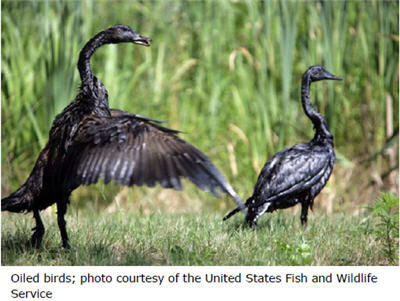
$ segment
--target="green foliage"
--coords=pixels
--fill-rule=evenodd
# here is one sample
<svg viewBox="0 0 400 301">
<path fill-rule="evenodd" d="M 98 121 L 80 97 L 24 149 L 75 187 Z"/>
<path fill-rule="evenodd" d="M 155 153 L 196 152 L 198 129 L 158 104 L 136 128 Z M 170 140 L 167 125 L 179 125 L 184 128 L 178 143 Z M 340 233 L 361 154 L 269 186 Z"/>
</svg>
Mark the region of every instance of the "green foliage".
<svg viewBox="0 0 400 301">
<path fill-rule="evenodd" d="M 381 197 L 376 199 L 373 205 L 366 207 L 373 217 L 375 217 L 376 222 L 371 230 L 374 236 L 383 246 L 382 250 L 385 255 L 391 264 L 398 262 L 399 252 L 399 197 L 391 193 L 382 193 Z"/>
<path fill-rule="evenodd" d="M 335 169 L 352 168 L 352 159 L 380 150 L 385 141 L 385 97 L 390 96 L 394 101 L 394 124 L 398 124 L 398 3 L 394 1 L 121 1 L 2 1 L 1 23 L 2 27 L 2 96 L 2 187 L 4 195 L 14 190 L 26 179 L 42 146 L 46 143 L 52 120 L 77 94 L 79 79 L 76 67 L 79 51 L 87 40 L 100 30 L 117 23 L 128 24 L 141 33 L 152 37 L 154 41 L 150 48 L 123 44 L 105 46 L 98 50 L 91 61 L 94 71 L 107 87 L 111 106 L 154 118 L 168 121 L 168 126 L 184 131 L 183 138 L 202 149 L 222 171 L 243 198 L 251 193 L 257 173 L 266 159 L 276 152 L 297 142 L 309 140 L 313 135 L 311 123 L 303 114 L 300 103 L 300 75 L 312 64 L 322 64 L 335 74 L 344 78 L 343 83 L 319 83 L 313 86 L 312 97 L 314 104 L 326 117 L 335 136 L 335 144 L 339 159 Z M 88 194 L 82 187 L 74 198 L 83 204 L 88 199 L 97 201 L 99 189 L 105 191 L 102 197 L 110 203 L 118 189 L 103 189 L 101 185 Z M 190 186 L 184 192 L 187 197 L 219 209 L 225 208 Z M 345 194 L 361 186 L 354 184 L 337 197 L 353 203 Z M 380 157 L 370 163 L 380 169 L 384 165 Z M 139 196 L 146 197 L 148 190 L 139 189 Z"/>
<path fill-rule="evenodd" d="M 308 265 L 312 263 L 312 253 L 311 248 L 307 243 L 303 242 L 299 244 L 294 244 L 296 245 L 280 242 L 282 241 L 278 241 L 276 242 L 280 249 L 287 257 L 290 264 L 291 265 Z"/>
<path fill-rule="evenodd" d="M 2 265 L 389 265 L 398 265 L 398 258 L 392 257 L 393 261 L 389 263 L 385 251 L 386 247 L 370 231 L 366 231 L 364 218 L 372 224 L 379 223 L 380 218 L 376 216 L 354 216 L 337 214 L 329 216 L 313 213 L 310 217 L 307 229 L 301 226 L 298 214 L 291 214 L 286 211 L 263 216 L 257 228 L 251 229 L 243 225 L 243 216 L 239 215 L 228 222 L 222 222 L 222 216 L 215 214 L 188 213 L 179 215 L 162 213 L 147 215 L 129 214 L 122 210 L 114 213 L 97 215 L 83 211 L 71 212 L 67 217 L 67 223 L 72 249 L 68 251 L 62 249 L 55 214 L 43 216 L 47 231 L 44 237 L 42 246 L 39 250 L 32 249 L 29 243 L 33 221 L 30 215 L 9 214 L 2 217 Z"/>
</svg>

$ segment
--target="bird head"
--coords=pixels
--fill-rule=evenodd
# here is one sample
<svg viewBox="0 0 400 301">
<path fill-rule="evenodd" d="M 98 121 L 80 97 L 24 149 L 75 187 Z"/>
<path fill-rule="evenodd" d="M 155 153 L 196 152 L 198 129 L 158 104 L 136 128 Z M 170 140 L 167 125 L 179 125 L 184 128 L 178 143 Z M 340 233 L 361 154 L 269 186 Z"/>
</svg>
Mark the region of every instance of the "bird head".
<svg viewBox="0 0 400 301">
<path fill-rule="evenodd" d="M 310 78 L 312 82 L 323 80 L 342 80 L 342 78 L 336 76 L 327 71 L 324 67 L 318 65 L 310 67 L 305 73 L 304 76 L 306 76 Z"/>
<path fill-rule="evenodd" d="M 150 41 L 151 43 L 152 39 L 141 35 L 126 25 L 115 25 L 105 30 L 105 32 L 106 38 L 108 42 L 113 43 L 131 42 L 132 43 L 145 46 L 150 46 Z"/>
</svg>

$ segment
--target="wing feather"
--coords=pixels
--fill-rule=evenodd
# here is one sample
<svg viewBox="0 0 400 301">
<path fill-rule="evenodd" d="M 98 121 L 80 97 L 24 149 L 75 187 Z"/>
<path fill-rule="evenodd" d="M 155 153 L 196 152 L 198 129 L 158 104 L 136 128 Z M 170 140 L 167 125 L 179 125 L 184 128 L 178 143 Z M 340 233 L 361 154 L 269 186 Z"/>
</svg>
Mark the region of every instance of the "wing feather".
<svg viewBox="0 0 400 301">
<path fill-rule="evenodd" d="M 265 202 L 273 202 L 277 200 L 283 200 L 309 192 L 312 187 L 321 180 L 327 170 L 331 165 L 328 155 L 324 152 L 320 152 L 313 149 L 304 148 L 306 144 L 300 144 L 276 154 L 276 155 L 266 162 L 255 186 L 254 194 L 258 202 L 253 205 L 257 206 Z"/>
<path fill-rule="evenodd" d="M 77 129 L 75 137 L 68 150 L 61 173 L 65 184 L 72 190 L 81 185 L 93 184 L 102 178 L 105 184 L 112 180 L 119 184 L 131 186 L 136 185 L 143 185 L 152 186 L 159 184 L 164 187 L 182 190 L 180 178 L 185 177 L 203 190 L 217 195 L 218 189 L 230 195 L 240 207 L 244 208 L 235 192 L 219 171 L 203 153 L 177 136 L 178 132 L 162 126 L 149 118 L 116 112 L 110 117 L 100 117 L 92 115 L 83 120 Z"/>
</svg>

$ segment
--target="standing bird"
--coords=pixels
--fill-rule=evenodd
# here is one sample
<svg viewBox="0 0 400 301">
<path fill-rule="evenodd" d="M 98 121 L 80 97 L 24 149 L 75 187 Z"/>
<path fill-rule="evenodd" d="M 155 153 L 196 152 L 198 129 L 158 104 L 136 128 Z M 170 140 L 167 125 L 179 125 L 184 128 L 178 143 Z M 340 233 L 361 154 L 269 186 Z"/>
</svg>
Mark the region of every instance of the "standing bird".
<svg viewBox="0 0 400 301">
<path fill-rule="evenodd" d="M 314 199 L 326 184 L 332 172 L 335 159 L 333 136 L 329 130 L 327 123 L 324 117 L 314 109 L 310 102 L 310 86 L 312 82 L 323 80 L 341 80 L 341 78 L 334 76 L 321 66 L 311 66 L 303 75 L 301 93 L 303 109 L 305 113 L 314 125 L 315 133 L 314 137 L 310 142 L 297 144 L 276 154 L 266 162 L 259 176 L 252 196 L 246 201 L 245 205 L 248 209 L 246 219 L 247 224 L 252 227 L 255 226 L 259 217 L 266 212 L 272 212 L 278 209 L 284 209 L 300 203 L 302 207 L 301 214 L 301 223 L 305 224 L 307 221 L 308 207 L 312 209 Z M 224 217 L 224 221 L 239 212 L 240 208 L 238 207 Z"/>
<path fill-rule="evenodd" d="M 203 190 L 217 195 L 216 187 L 231 196 L 240 208 L 245 208 L 232 188 L 222 175 L 203 153 L 177 136 L 179 132 L 162 126 L 160 121 L 109 108 L 107 91 L 99 79 L 93 75 L 90 66 L 90 59 L 96 49 L 105 44 L 128 42 L 149 47 L 152 40 L 139 34 L 126 25 L 115 25 L 95 35 L 80 52 L 78 67 L 81 79 L 80 91 L 75 100 L 64 109 L 55 119 L 50 130 L 48 143 L 41 152 L 29 177 L 21 187 L 0 202 L 2 211 L 21 212 L 32 212 L 36 222 L 31 240 L 32 245 L 36 247 L 40 246 L 45 230 L 39 212 L 52 204 L 57 203 L 57 219 L 63 246 L 69 247 L 65 218 L 71 192 L 81 185 L 95 184 L 100 178 L 107 184 L 112 180 L 121 185 L 143 185 L 154 186 L 157 182 L 166 188 L 182 189 L 180 178 L 185 177 Z"/>
</svg>

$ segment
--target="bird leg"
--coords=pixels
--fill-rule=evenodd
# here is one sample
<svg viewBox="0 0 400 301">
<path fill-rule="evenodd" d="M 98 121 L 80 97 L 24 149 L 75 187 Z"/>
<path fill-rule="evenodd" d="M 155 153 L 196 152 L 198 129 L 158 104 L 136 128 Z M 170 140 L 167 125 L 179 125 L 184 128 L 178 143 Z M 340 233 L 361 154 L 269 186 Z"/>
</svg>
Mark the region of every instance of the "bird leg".
<svg viewBox="0 0 400 301">
<path fill-rule="evenodd" d="M 34 209 L 33 211 L 33 215 L 35 219 L 36 223 L 36 227 L 32 228 L 33 233 L 31 239 L 31 243 L 33 247 L 38 248 L 40 247 L 43 236 L 45 232 L 45 229 L 39 213 L 39 211 L 38 209 Z"/>
<path fill-rule="evenodd" d="M 300 220 L 301 218 L 301 224 L 304 226 L 308 225 L 307 224 L 308 205 L 304 203 L 302 203 L 301 215 Z"/>
<path fill-rule="evenodd" d="M 253 218 L 255 219 L 252 219 L 246 220 L 247 224 L 250 228 L 255 228 L 253 227 L 257 226 L 257 219 Z"/>
<path fill-rule="evenodd" d="M 248 210 L 245 218 L 247 225 L 251 228 L 255 227 L 257 225 L 257 221 L 259 217 L 260 216 L 256 214 L 256 208 L 254 207 L 248 207 Z"/>
<path fill-rule="evenodd" d="M 61 236 L 62 242 L 63 247 L 67 249 L 71 248 L 70 247 L 68 240 L 69 240 L 68 237 L 66 229 L 66 222 L 64 216 L 67 210 L 67 201 L 60 201 L 62 202 L 57 202 L 57 220 Z"/>
</svg>

